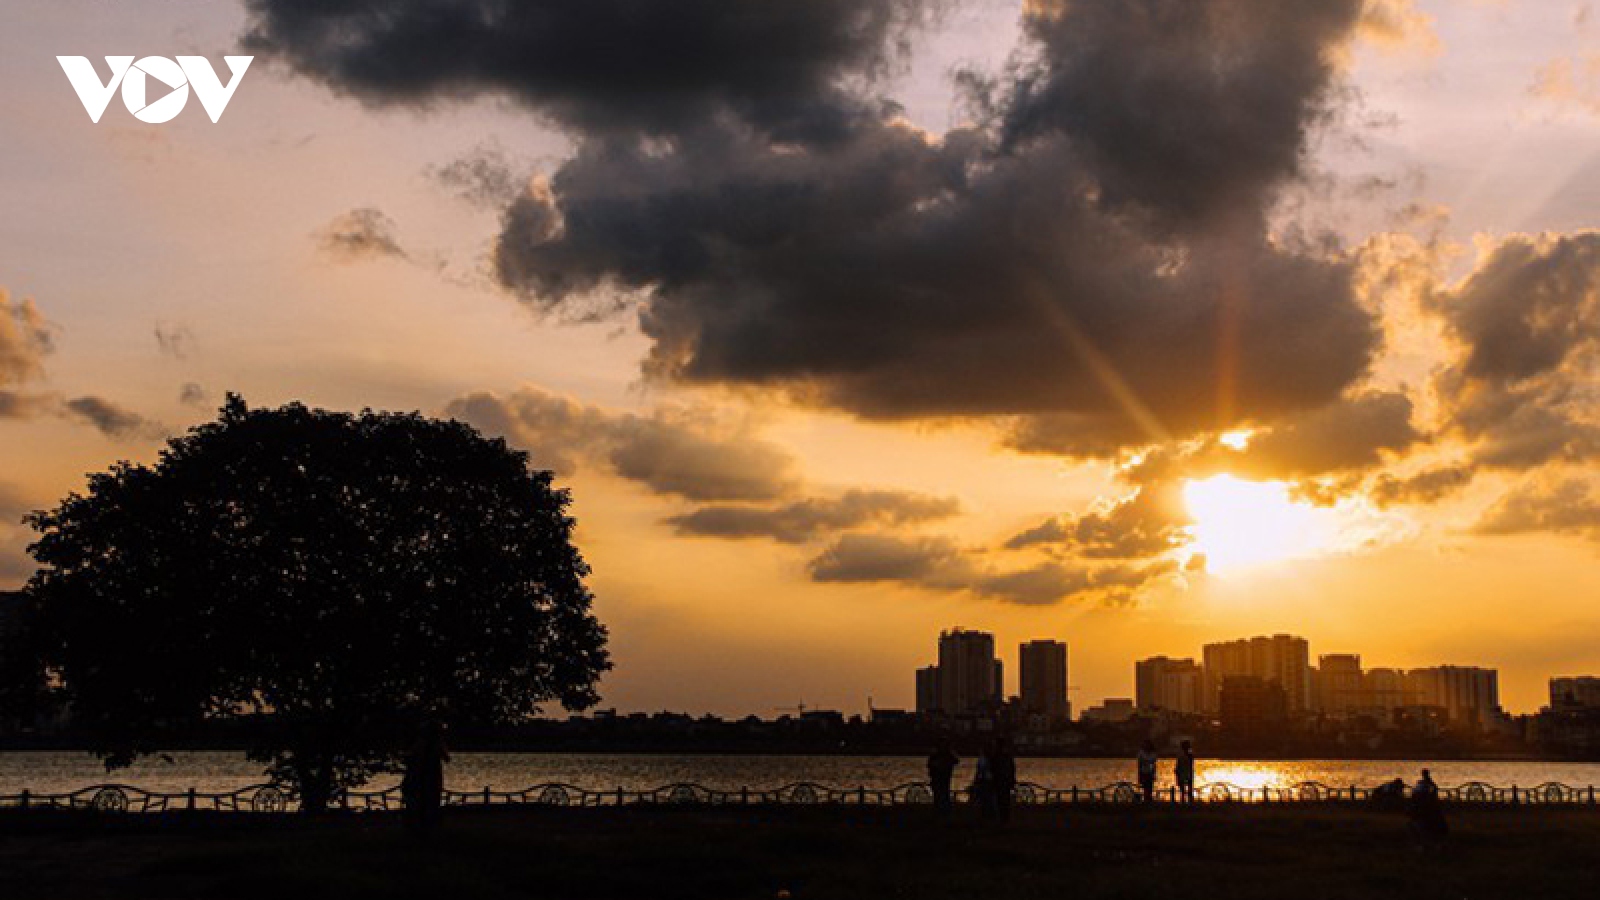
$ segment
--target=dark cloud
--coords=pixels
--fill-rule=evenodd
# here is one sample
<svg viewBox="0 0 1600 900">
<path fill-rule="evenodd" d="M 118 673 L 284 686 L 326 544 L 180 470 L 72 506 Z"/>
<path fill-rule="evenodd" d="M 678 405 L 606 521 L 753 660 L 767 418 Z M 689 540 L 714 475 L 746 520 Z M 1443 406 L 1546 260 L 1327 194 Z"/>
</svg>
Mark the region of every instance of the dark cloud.
<svg viewBox="0 0 1600 900">
<path fill-rule="evenodd" d="M 158 438 L 165 435 L 166 429 L 158 423 L 152 422 L 141 415 L 105 398 L 91 395 L 78 397 L 66 400 L 62 403 L 62 413 L 68 417 L 94 427 L 108 437 L 119 438 L 144 437 Z"/>
<path fill-rule="evenodd" d="M 530 450 L 534 464 L 567 474 L 583 463 L 595 465 L 660 492 L 704 502 L 775 500 L 789 494 L 797 484 L 792 456 L 776 445 L 758 438 L 739 426 L 729 427 L 691 411 L 661 409 L 648 416 L 612 412 L 528 385 L 508 395 L 480 392 L 459 397 L 448 405 L 445 413 Z"/>
<path fill-rule="evenodd" d="M 1273 477 L 1293 477 L 1372 468 L 1383 462 L 1383 452 L 1402 453 L 1424 438 L 1412 423 L 1413 402 L 1400 392 L 1368 392 L 1292 417 L 1251 438 L 1236 469 L 1242 473 Z"/>
<path fill-rule="evenodd" d="M 51 334 L 48 324 L 31 298 L 15 301 L 4 289 L 0 287 L 0 387 L 22 383 L 40 376 L 43 371 L 43 359 L 52 349 Z"/>
<path fill-rule="evenodd" d="M 907 125 L 861 83 L 899 53 L 898 39 L 921 18 L 921 4 L 883 0 L 814 0 L 550 3 L 252 1 L 248 47 L 372 103 L 424 103 L 488 93 L 511 96 L 575 130 L 576 155 L 509 205 L 494 259 L 498 280 L 540 310 L 590 315 L 633 297 L 653 348 L 644 367 L 656 379 L 769 387 L 802 402 L 878 419 L 1015 415 L 1020 434 L 1043 422 L 1062 448 L 1096 452 L 1248 422 L 1263 422 L 1333 402 L 1365 372 L 1379 336 L 1372 318 L 1353 298 L 1350 262 L 1323 246 L 1270 239 L 1263 223 L 1276 188 L 1299 176 L 1307 133 L 1328 118 L 1336 89 L 1332 59 L 1354 31 L 1360 0 L 1093 0 L 1029 3 L 1020 75 L 973 93 L 990 112 L 983 122 L 934 136 Z"/>
<path fill-rule="evenodd" d="M 245 0 L 251 18 L 243 47 L 372 105 L 418 105 L 490 95 L 510 97 L 542 115 L 587 132 L 624 130 L 666 134 L 685 123 L 729 114 L 758 121 L 812 120 L 816 127 L 837 127 L 836 82 L 843 75 L 869 76 L 883 70 L 895 57 L 899 37 L 923 19 L 930 4 L 911 0 L 764 0 L 756 5 L 723 0 L 675 0 L 669 3 L 614 0 L 506 2 L 499 0 Z"/>
<path fill-rule="evenodd" d="M 405 259 L 407 254 L 395 238 L 395 222 L 380 210 L 368 207 L 353 209 L 337 216 L 316 234 L 319 250 L 331 259 L 342 262 L 350 262 L 391 257 Z"/>
<path fill-rule="evenodd" d="M 917 588 L 946 592 L 965 592 L 1003 602 L 1025 605 L 1049 605 L 1073 599 L 1094 599 L 1106 602 L 1126 602 L 1139 587 L 1178 570 L 1175 563 L 1163 560 L 1139 565 L 1083 566 L 1049 560 L 1023 569 L 997 571 L 981 562 L 975 553 L 943 537 L 914 537 L 883 533 L 856 533 L 844 535 L 809 564 L 811 579 L 823 583 L 898 583 Z"/>
<path fill-rule="evenodd" d="M 768 538 L 787 543 L 804 543 L 839 531 L 866 526 L 899 526 L 943 519 L 959 514 L 960 504 L 956 499 L 902 491 L 854 489 L 837 497 L 805 499 L 776 507 L 739 506 L 724 505 L 703 507 L 667 520 L 680 534 L 733 539 L 748 538 Z"/>
<path fill-rule="evenodd" d="M 1450 428 L 1473 445 L 1473 463 L 1489 468 L 1523 470 L 1554 462 L 1580 462 L 1600 457 L 1600 418 L 1589 382 L 1600 357 L 1600 232 L 1590 231 L 1558 236 L 1511 236 L 1492 248 L 1458 290 L 1436 292 L 1431 303 L 1459 345 L 1460 360 L 1441 374 L 1435 388 L 1446 404 Z"/>
<path fill-rule="evenodd" d="M 1027 32 L 1041 50 L 1038 64 L 1020 79 L 1005 114 L 1006 140 L 1012 143 L 1067 133 L 1097 174 L 1098 198 L 1109 206 L 1132 204 L 1172 224 L 1186 226 L 1264 209 L 1273 189 L 1300 173 L 1308 130 L 1332 114 L 1334 54 L 1360 19 L 1363 0 L 1269 0 L 1265 2 L 1197 2 L 1193 0 L 1034 0 L 1024 21 Z"/>
</svg>

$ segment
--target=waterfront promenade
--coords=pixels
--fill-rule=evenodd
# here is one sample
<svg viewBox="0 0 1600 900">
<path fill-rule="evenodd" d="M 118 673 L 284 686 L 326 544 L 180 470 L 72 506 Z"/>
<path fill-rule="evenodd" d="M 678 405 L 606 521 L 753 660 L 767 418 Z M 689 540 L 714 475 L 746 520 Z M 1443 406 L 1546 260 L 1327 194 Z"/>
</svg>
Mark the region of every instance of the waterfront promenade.
<svg viewBox="0 0 1600 900">
<path fill-rule="evenodd" d="M 113 816 L 84 811 L 0 812 L 0 895 L 8 898 L 167 897 L 295 898 L 332 897 L 500 898 L 818 898 L 876 900 L 887 898 L 1139 898 L 1181 897 L 1319 900 L 1338 898 L 1589 898 L 1600 879 L 1600 807 L 1452 804 L 1449 840 L 1423 849 L 1411 834 L 1404 815 L 1350 803 L 1022 806 L 1009 826 L 997 827 L 962 813 L 940 822 L 928 808 L 875 806 L 646 806 L 562 809 L 530 805 L 455 809 L 435 838 L 421 843 L 407 836 L 395 815 L 334 815 L 324 819 L 213 813 Z"/>
</svg>

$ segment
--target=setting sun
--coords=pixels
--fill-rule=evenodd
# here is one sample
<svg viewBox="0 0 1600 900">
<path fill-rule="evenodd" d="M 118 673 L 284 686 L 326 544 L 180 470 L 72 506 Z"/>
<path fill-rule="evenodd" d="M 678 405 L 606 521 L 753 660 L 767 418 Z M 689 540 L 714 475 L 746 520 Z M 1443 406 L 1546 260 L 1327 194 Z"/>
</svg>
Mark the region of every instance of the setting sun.
<svg viewBox="0 0 1600 900">
<path fill-rule="evenodd" d="M 1232 475 L 1219 475 L 1186 483 L 1183 493 L 1186 506 L 1195 521 L 1191 529 L 1194 550 L 1205 556 L 1208 570 L 1221 573 L 1327 552 L 1335 542 L 1337 528 L 1333 513 L 1291 498 L 1288 485 L 1274 481 L 1260 482 L 1245 480 Z"/>
</svg>

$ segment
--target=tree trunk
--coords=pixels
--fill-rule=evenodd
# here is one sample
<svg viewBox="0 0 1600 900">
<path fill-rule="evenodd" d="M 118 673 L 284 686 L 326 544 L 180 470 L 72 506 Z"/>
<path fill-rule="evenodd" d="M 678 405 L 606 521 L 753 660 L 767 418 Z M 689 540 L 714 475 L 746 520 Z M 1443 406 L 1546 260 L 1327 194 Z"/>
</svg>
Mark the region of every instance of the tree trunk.
<svg viewBox="0 0 1600 900">
<path fill-rule="evenodd" d="M 301 803 L 300 809 L 303 814 L 316 815 L 326 811 L 332 799 L 332 773 L 330 765 L 316 754 L 299 754 L 294 767 L 297 777 Z"/>
</svg>

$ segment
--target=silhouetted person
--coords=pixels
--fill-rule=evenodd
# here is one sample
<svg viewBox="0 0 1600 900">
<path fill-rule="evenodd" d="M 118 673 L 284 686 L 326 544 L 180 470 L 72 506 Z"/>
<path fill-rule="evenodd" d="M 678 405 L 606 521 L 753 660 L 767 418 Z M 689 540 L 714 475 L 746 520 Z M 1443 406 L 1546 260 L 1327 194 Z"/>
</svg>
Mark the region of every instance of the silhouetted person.
<svg viewBox="0 0 1600 900">
<path fill-rule="evenodd" d="M 979 757 L 976 763 L 974 778 L 969 788 L 969 800 L 978 806 L 983 819 L 991 819 L 995 813 L 995 797 L 991 758 L 987 749 Z"/>
<path fill-rule="evenodd" d="M 960 760 L 946 742 L 942 742 L 938 747 L 927 759 L 927 769 L 936 813 L 942 816 L 948 815 L 952 807 L 952 782 L 955 769 Z"/>
<path fill-rule="evenodd" d="M 1406 789 L 1405 782 L 1400 778 L 1396 778 L 1373 789 L 1369 796 L 1370 802 L 1374 805 L 1385 809 L 1396 810 L 1404 805 L 1406 797 Z"/>
<path fill-rule="evenodd" d="M 1009 822 L 1014 791 L 1017 781 L 1015 757 L 1009 739 L 1002 737 L 996 739 L 989 754 L 990 762 L 990 778 L 995 810 L 1001 823 Z"/>
<path fill-rule="evenodd" d="M 1425 844 L 1444 839 L 1448 833 L 1448 824 L 1444 816 L 1438 785 L 1433 780 L 1429 770 L 1423 768 L 1420 779 L 1412 790 L 1408 812 L 1411 819 L 1412 826 Z"/>
<path fill-rule="evenodd" d="M 1153 802 L 1155 785 L 1157 774 L 1158 755 L 1153 741 L 1147 739 L 1143 743 L 1137 757 L 1137 769 L 1138 779 L 1144 802 Z"/>
<path fill-rule="evenodd" d="M 415 743 L 407 755 L 401 786 L 404 819 L 409 830 L 419 834 L 430 832 L 438 826 L 442 813 L 443 785 L 444 780 L 443 767 L 449 758 L 444 743 L 444 729 L 442 723 L 431 721 L 423 725 Z"/>
<path fill-rule="evenodd" d="M 1179 800 L 1185 803 L 1195 803 L 1195 758 L 1190 739 L 1181 741 L 1174 771 Z"/>
</svg>

